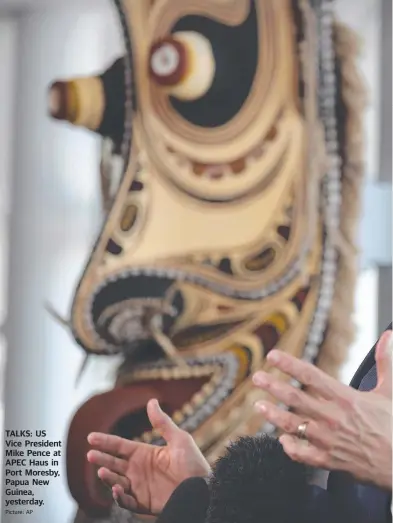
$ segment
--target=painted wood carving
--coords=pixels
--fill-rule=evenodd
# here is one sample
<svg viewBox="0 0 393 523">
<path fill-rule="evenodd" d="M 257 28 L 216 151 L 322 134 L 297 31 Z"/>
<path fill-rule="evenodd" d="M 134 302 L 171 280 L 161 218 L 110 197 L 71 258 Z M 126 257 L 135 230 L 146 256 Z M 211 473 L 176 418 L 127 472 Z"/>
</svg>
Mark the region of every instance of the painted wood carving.
<svg viewBox="0 0 393 523">
<path fill-rule="evenodd" d="M 92 399 L 80 408 L 70 426 L 68 449 L 70 489 L 80 508 L 91 517 L 109 515 L 112 502 L 84 458 L 89 430 L 105 430 L 158 445 L 164 443 L 150 428 L 143 408 L 150 397 L 157 397 L 176 423 L 192 434 L 207 457 L 214 461 L 228 441 L 238 435 L 270 430 L 252 410 L 257 394 L 251 384 L 251 374 L 264 366 L 266 353 L 276 346 L 336 374 L 353 336 L 351 318 L 356 270 L 355 238 L 362 177 L 362 118 L 364 91 L 356 69 L 357 39 L 334 19 L 334 4 L 329 0 L 111 0 L 117 13 L 127 52 L 101 76 L 54 82 L 50 91 L 51 115 L 98 132 L 105 138 L 101 170 L 106 219 L 76 290 L 71 315 L 72 335 L 87 354 L 124 354 L 114 389 Z"/>
</svg>

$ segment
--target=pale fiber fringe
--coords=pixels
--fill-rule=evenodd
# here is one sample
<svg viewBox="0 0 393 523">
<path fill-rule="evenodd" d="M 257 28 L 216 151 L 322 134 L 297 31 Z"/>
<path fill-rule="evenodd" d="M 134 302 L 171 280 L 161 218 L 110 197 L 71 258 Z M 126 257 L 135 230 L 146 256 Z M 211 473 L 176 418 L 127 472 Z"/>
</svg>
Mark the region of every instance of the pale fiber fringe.
<svg viewBox="0 0 393 523">
<path fill-rule="evenodd" d="M 357 235 L 361 208 L 361 202 L 364 174 L 364 164 L 363 117 L 366 104 L 366 91 L 364 79 L 360 75 L 358 70 L 357 61 L 359 54 L 359 40 L 355 33 L 346 26 L 335 23 L 335 40 L 336 50 L 341 72 L 341 94 L 346 112 L 346 118 L 344 132 L 344 156 L 342 188 L 342 204 L 340 220 L 340 230 L 335 241 L 339 257 L 338 271 L 335 286 L 333 300 L 328 322 L 325 339 L 321 347 L 318 359 L 318 367 L 334 377 L 338 377 L 339 371 L 347 356 L 350 345 L 354 341 L 355 329 L 353 318 L 355 290 L 358 274 L 358 249 L 355 243 Z"/>
</svg>

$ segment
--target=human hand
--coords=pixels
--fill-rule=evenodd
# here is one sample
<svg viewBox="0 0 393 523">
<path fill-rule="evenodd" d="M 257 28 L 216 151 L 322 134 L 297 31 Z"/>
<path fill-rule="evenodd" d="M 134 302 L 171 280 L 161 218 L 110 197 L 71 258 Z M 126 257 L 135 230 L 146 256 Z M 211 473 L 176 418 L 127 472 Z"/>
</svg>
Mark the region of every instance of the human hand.
<svg viewBox="0 0 393 523">
<path fill-rule="evenodd" d="M 391 331 L 387 331 L 381 336 L 376 349 L 376 363 L 378 380 L 375 389 L 369 392 L 358 391 L 337 381 L 314 366 L 279 351 L 272 351 L 267 358 L 270 364 L 298 381 L 305 386 L 307 390 L 300 390 L 287 383 L 280 381 L 272 375 L 262 372 L 257 372 L 253 379 L 255 385 L 269 393 L 280 402 L 288 407 L 292 408 L 295 412 L 287 412 L 267 400 L 256 402 L 256 409 L 260 411 L 269 422 L 286 432 L 280 439 L 286 453 L 293 459 L 315 467 L 330 470 L 339 470 L 348 472 L 360 481 L 372 483 L 380 487 L 391 490 L 392 486 L 392 362 L 393 340 Z M 296 437 L 300 425 L 307 420 L 306 433 L 308 443 Z"/>
<path fill-rule="evenodd" d="M 171 418 L 162 411 L 157 400 L 151 400 L 147 406 L 148 417 L 152 425 L 166 441 L 167 445 L 162 447 L 131 441 L 117 436 L 99 433 L 91 433 L 88 437 L 88 441 L 93 448 L 87 453 L 87 458 L 90 463 L 99 466 L 98 475 L 103 482 L 112 489 L 114 499 L 122 508 L 142 514 L 156 515 L 160 513 L 173 492 L 182 481 L 190 477 L 198 476 L 205 477 L 211 472 L 209 466 L 190 434 L 178 428 Z"/>
</svg>

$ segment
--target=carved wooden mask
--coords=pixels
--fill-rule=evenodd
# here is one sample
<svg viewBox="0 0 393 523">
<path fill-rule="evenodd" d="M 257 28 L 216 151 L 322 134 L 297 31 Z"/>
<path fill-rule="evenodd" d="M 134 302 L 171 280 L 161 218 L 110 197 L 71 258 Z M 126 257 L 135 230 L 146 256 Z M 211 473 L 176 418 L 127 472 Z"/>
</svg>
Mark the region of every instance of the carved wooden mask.
<svg viewBox="0 0 393 523">
<path fill-rule="evenodd" d="M 209 459 L 216 458 L 229 438 L 269 429 L 252 410 L 256 397 L 250 378 L 255 371 L 264 367 L 266 353 L 274 347 L 314 362 L 334 374 L 342 360 L 351 337 L 350 319 L 356 270 L 353 245 L 362 172 L 361 115 L 363 104 L 362 89 L 354 66 L 356 47 L 352 35 L 334 21 L 330 0 L 112 0 L 119 15 L 127 51 L 122 63 L 122 127 L 117 129 L 124 170 L 102 229 L 77 288 L 72 311 L 72 328 L 75 339 L 88 353 L 103 354 L 123 353 L 126 361 L 119 371 L 117 385 L 154 387 L 164 398 L 166 409 L 180 426 L 191 432 Z M 127 420 L 128 437 L 158 444 L 163 443 L 144 421 L 131 415 Z M 98 94 L 97 103 L 84 109 L 103 113 L 104 105 Z M 100 90 L 98 79 L 84 84 L 93 93 Z"/>
</svg>

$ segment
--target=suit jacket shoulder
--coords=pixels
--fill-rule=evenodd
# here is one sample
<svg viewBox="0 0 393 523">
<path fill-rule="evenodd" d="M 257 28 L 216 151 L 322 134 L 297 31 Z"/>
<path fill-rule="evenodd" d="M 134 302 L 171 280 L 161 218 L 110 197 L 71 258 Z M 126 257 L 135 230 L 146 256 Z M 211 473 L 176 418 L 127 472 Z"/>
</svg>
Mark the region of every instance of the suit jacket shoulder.
<svg viewBox="0 0 393 523">
<path fill-rule="evenodd" d="M 362 380 L 366 374 L 370 371 L 375 364 L 375 350 L 377 345 L 377 341 L 369 352 L 356 372 L 351 381 L 350 385 L 354 388 L 358 389 Z M 385 329 L 388 330 L 392 330 L 392 323 Z"/>
</svg>

